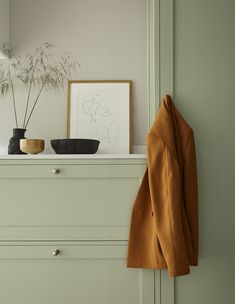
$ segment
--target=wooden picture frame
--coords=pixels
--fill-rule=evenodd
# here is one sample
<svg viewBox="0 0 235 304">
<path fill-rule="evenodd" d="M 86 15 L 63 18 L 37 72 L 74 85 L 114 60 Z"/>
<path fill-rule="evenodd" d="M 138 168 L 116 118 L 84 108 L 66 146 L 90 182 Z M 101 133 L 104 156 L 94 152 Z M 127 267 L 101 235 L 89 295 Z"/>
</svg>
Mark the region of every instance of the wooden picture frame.
<svg viewBox="0 0 235 304">
<path fill-rule="evenodd" d="M 88 81 L 85 80 L 81 81 L 69 81 L 68 88 L 68 100 L 67 123 L 67 134 L 68 138 L 86 138 L 95 139 L 100 141 L 100 145 L 97 153 L 112 154 L 123 154 L 130 153 L 131 132 L 130 129 L 130 114 L 131 94 L 132 82 L 129 80 L 97 80 L 90 80 Z"/>
</svg>

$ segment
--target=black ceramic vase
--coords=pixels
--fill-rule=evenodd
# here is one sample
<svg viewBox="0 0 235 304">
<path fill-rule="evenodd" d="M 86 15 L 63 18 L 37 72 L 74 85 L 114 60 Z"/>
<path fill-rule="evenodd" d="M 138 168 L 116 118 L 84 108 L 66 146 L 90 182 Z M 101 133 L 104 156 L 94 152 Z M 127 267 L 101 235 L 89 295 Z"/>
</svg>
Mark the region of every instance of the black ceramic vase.
<svg viewBox="0 0 235 304">
<path fill-rule="evenodd" d="M 25 136 L 26 129 L 18 128 L 14 128 L 13 131 L 13 137 L 10 138 L 8 148 L 8 154 L 27 154 L 20 150 L 20 139 L 21 139 L 25 138 L 24 134 Z"/>
</svg>

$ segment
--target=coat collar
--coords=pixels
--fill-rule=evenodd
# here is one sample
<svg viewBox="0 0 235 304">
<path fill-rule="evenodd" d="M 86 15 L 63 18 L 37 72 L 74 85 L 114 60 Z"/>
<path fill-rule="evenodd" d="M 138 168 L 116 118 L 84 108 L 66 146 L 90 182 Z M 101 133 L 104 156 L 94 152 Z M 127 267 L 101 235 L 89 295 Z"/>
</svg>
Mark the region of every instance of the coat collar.
<svg viewBox="0 0 235 304">
<path fill-rule="evenodd" d="M 183 118 L 176 108 L 170 96 L 166 95 L 161 103 L 161 106 L 157 116 L 150 130 L 149 134 L 160 138 L 161 140 L 175 156 L 176 156 L 181 163 L 182 156 L 181 158 L 182 151 L 181 153 L 182 146 L 181 148 L 181 140 L 184 135 L 189 133 L 192 130 L 188 124 Z"/>
</svg>

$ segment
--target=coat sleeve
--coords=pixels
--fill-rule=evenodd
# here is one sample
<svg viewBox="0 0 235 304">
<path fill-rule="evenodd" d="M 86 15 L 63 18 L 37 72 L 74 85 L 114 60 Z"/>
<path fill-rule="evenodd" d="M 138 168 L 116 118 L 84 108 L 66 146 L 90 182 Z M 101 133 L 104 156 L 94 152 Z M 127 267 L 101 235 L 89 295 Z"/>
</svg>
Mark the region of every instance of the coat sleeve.
<svg viewBox="0 0 235 304">
<path fill-rule="evenodd" d="M 156 136 L 150 133 L 148 136 L 148 172 L 150 193 L 153 213 L 154 213 L 156 232 L 168 269 L 169 275 L 171 277 L 188 274 L 189 272 L 189 259 L 186 246 L 185 237 L 183 229 L 182 208 L 182 186 L 180 169 L 176 158 L 158 136 Z"/>
<path fill-rule="evenodd" d="M 190 261 L 190 265 L 194 266 L 198 265 L 198 250 L 199 236 L 198 213 L 198 195 L 197 174 L 196 155 L 194 137 L 192 129 L 188 136 L 183 139 L 183 144 L 185 148 L 183 152 L 184 170 L 184 191 L 185 195 L 184 206 L 187 222 L 189 229 L 191 248 Z"/>
</svg>

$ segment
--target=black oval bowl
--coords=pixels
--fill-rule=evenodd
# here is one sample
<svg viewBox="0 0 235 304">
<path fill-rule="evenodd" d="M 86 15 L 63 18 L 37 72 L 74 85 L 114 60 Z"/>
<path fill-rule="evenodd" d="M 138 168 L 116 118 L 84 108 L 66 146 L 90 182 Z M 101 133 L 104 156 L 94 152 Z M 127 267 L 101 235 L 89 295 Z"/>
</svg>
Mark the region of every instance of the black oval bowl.
<svg viewBox="0 0 235 304">
<path fill-rule="evenodd" d="M 97 152 L 100 142 L 100 141 L 92 139 L 54 139 L 50 141 L 52 147 L 56 154 L 93 154 Z"/>
</svg>

